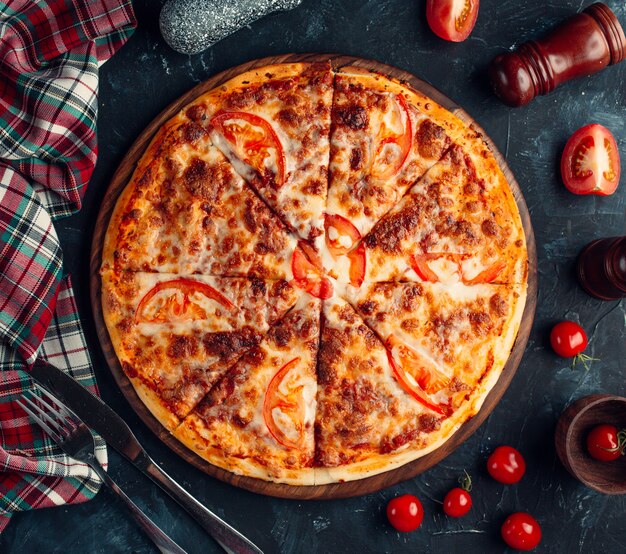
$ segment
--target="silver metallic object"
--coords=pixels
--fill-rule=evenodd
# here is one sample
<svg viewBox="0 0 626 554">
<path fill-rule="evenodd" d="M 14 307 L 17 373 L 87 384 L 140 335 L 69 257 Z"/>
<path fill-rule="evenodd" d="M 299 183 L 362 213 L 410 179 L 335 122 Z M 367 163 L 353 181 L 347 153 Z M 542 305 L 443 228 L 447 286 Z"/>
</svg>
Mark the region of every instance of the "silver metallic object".
<svg viewBox="0 0 626 554">
<path fill-rule="evenodd" d="M 163 6 L 160 16 L 160 27 L 162 35 L 169 46 L 180 53 L 189 54 L 199 53 L 237 30 L 270 13 L 277 11 L 284 11 L 297 7 L 303 0 L 170 0 Z"/>
</svg>

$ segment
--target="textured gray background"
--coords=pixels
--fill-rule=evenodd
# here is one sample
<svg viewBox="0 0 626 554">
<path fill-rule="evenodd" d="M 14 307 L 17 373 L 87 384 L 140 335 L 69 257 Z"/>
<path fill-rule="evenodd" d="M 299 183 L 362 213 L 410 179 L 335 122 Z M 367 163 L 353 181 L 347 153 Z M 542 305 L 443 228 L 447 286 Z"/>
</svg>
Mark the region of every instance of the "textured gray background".
<svg viewBox="0 0 626 554">
<path fill-rule="evenodd" d="M 574 259 L 584 244 L 597 237 L 625 234 L 626 182 L 609 198 L 569 195 L 559 180 L 558 161 L 566 139 L 576 128 L 594 121 L 608 126 L 615 134 L 626 165 L 626 63 L 567 86 L 520 109 L 508 109 L 490 94 L 484 75 L 488 61 L 512 45 L 534 37 L 591 2 L 579 0 L 482 0 L 476 29 L 466 42 L 452 45 L 435 37 L 426 25 L 424 0 L 306 0 L 292 12 L 272 15 L 236 33 L 205 52 L 191 57 L 174 53 L 161 39 L 157 22 L 161 1 L 139 0 L 135 2 L 140 27 L 127 45 L 101 69 L 99 122 L 100 156 L 81 214 L 59 223 L 67 271 L 72 272 L 103 398 L 126 419 L 151 455 L 204 503 L 247 534 L 268 553 L 425 552 L 463 553 L 506 552 L 498 531 L 506 515 L 515 510 L 530 510 L 542 524 L 544 537 L 538 553 L 626 552 L 626 497 L 609 497 L 590 491 L 572 479 L 560 465 L 553 447 L 553 433 L 558 416 L 571 400 L 596 391 L 625 395 L 626 348 L 624 303 L 595 301 L 579 288 L 573 275 Z M 536 234 L 539 260 L 539 303 L 534 327 L 521 365 L 505 397 L 477 433 L 446 460 L 419 477 L 373 495 L 345 500 L 300 502 L 268 498 L 231 487 L 206 476 L 177 458 L 146 429 L 121 395 L 102 359 L 91 318 L 87 286 L 89 247 L 97 210 L 113 171 L 135 138 L 160 110 L 197 83 L 222 70 L 255 58 L 283 52 L 341 52 L 375 59 L 408 70 L 442 90 L 476 118 L 507 157 L 528 202 Z M 0 540 L 0 552 L 24 553 L 37 552 L 81 553 L 154 552 L 152 547 L 108 492 L 103 490 L 94 501 L 83 505 L 17 514 Z M 110 472 L 142 507 L 191 553 L 221 552 L 212 541 L 171 501 L 112 451 Z M 547 339 L 552 324 L 564 317 L 580 321 L 591 337 L 587 353 L 598 359 L 587 372 L 552 354 Z M 519 448 L 527 459 L 528 471 L 519 485 L 506 487 L 494 482 L 484 470 L 486 457 L 495 446 L 507 443 Z M 398 534 L 387 524 L 383 509 L 390 497 L 407 492 L 422 498 L 426 513 L 424 525 L 412 534 Z M 474 510 L 460 521 L 444 517 L 439 502 L 465 467 L 474 477 Z M 626 26 L 626 7 L 623 0 L 607 1 Z"/>
</svg>

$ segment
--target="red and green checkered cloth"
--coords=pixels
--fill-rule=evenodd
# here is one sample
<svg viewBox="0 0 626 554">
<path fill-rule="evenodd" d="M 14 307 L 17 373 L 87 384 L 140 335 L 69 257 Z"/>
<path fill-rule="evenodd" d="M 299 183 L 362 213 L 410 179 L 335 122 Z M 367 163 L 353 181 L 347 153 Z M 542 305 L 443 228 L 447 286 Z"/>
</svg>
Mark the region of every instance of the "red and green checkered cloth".
<svg viewBox="0 0 626 554">
<path fill-rule="evenodd" d="M 93 497 L 99 488 L 99 481 L 86 466 L 70 460 L 33 424 L 13 401 L 32 384 L 23 369 L 40 355 L 69 373 L 96 392 L 96 384 L 69 279 L 63 277 L 62 252 L 53 224 L 53 220 L 77 212 L 97 158 L 96 132 L 98 69 L 128 39 L 136 25 L 131 0 L 13 0 L 0 3 L 0 533 L 14 511 L 85 501 Z M 106 447 L 99 437 L 96 450 L 100 460 L 106 464 Z"/>
</svg>

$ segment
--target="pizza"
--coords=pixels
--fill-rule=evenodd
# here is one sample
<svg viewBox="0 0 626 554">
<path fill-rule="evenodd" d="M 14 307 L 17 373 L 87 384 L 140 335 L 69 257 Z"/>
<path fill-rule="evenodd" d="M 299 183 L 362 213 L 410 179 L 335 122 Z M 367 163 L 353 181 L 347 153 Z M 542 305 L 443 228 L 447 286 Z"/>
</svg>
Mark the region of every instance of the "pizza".
<svg viewBox="0 0 626 554">
<path fill-rule="evenodd" d="M 330 63 L 282 63 L 245 72 L 191 101 L 157 131 L 116 202 L 104 240 L 100 270 L 104 319 L 121 368 L 150 412 L 180 442 L 213 465 L 243 476 L 300 486 L 355 480 L 394 469 L 437 449 L 477 412 L 501 375 L 517 337 L 527 295 L 528 263 L 526 240 L 515 198 L 492 152 L 479 134 L 430 98 L 391 78 L 356 67 L 333 68 Z"/>
</svg>

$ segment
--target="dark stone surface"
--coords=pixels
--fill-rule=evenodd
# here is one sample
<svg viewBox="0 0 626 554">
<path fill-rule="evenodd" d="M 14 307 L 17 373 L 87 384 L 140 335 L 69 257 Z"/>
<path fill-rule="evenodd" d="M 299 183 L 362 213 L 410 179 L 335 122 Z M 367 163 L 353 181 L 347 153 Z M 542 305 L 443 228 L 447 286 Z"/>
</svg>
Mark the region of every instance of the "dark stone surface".
<svg viewBox="0 0 626 554">
<path fill-rule="evenodd" d="M 498 53 L 539 34 L 590 2 L 575 0 L 482 1 L 477 25 L 469 40 L 457 45 L 437 39 L 426 25 L 424 2 L 412 0 L 305 0 L 294 12 L 272 15 L 244 29 L 201 54 L 190 57 L 175 53 L 162 42 L 157 23 L 161 2 L 142 0 L 135 2 L 140 27 L 127 45 L 101 69 L 99 127 L 100 157 L 81 212 L 57 225 L 63 243 L 66 270 L 72 274 L 103 397 L 129 423 L 150 454 L 204 503 L 248 535 L 268 553 L 351 552 L 505 552 L 498 528 L 508 513 L 519 510 L 531 511 L 542 524 L 544 537 L 538 553 L 617 552 L 626 551 L 626 497 L 607 497 L 585 488 L 568 475 L 556 457 L 552 438 L 557 418 L 569 401 L 596 391 L 625 395 L 626 348 L 624 303 L 594 301 L 579 288 L 573 274 L 574 259 L 583 245 L 597 237 L 625 234 L 626 183 L 612 197 L 580 197 L 569 194 L 560 183 L 558 163 L 566 139 L 578 127 L 595 121 L 611 128 L 626 162 L 626 63 L 608 69 L 589 79 L 573 82 L 521 109 L 508 109 L 489 93 L 485 78 L 486 65 Z M 513 383 L 496 409 L 473 437 L 442 463 L 414 479 L 373 495 L 345 500 L 298 502 L 264 497 L 234 488 L 207 476 L 180 460 L 150 433 L 123 398 L 103 360 L 92 324 L 88 295 L 88 263 L 91 235 L 98 207 L 117 164 L 138 134 L 161 109 L 199 82 L 217 72 L 253 58 L 289 52 L 342 52 L 379 60 L 405 69 L 433 84 L 464 107 L 482 125 L 508 159 L 528 202 L 537 238 L 539 261 L 539 303 L 533 332 Z M 1 553 L 156 552 L 109 492 L 103 490 L 91 503 L 16 515 L 0 540 Z M 150 515 L 191 553 L 221 552 L 219 548 L 168 497 L 114 453 L 110 452 L 110 473 Z M 554 355 L 547 342 L 549 328 L 562 317 L 580 321 L 591 337 L 587 353 L 596 359 L 588 371 Z M 491 480 L 485 471 L 485 458 L 496 445 L 507 443 L 520 449 L 529 466 L 522 483 L 505 487 Z M 421 497 L 427 514 L 420 530 L 398 535 L 387 523 L 383 512 L 388 499 L 407 491 Z M 474 476 L 474 509 L 460 521 L 443 516 L 439 502 L 465 468 Z M 607 1 L 626 25 L 626 6 L 622 0 Z"/>
</svg>

